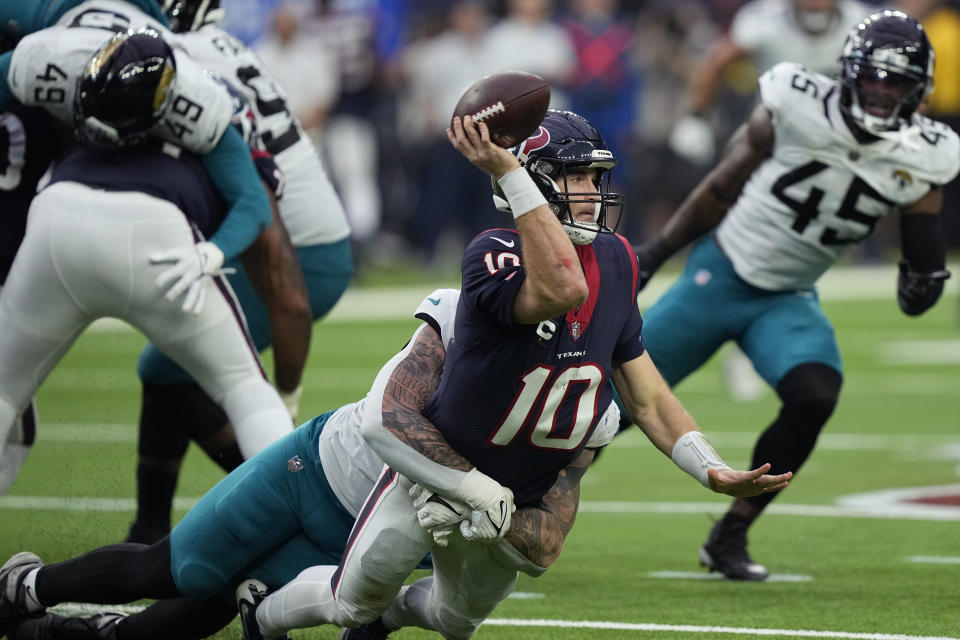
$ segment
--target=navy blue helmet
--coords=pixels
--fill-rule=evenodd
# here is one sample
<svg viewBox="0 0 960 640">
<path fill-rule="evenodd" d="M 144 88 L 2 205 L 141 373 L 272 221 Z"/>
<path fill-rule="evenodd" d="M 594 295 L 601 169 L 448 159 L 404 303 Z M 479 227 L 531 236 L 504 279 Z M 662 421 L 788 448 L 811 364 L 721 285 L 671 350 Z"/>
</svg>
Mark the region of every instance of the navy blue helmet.
<svg viewBox="0 0 960 640">
<path fill-rule="evenodd" d="M 74 108 L 77 131 L 81 141 L 98 145 L 124 145 L 137 143 L 145 138 L 150 128 L 162 118 L 169 106 L 176 69 L 173 51 L 156 30 L 146 28 L 135 31 L 131 30 L 117 34 L 95 53 L 78 80 Z"/>
<path fill-rule="evenodd" d="M 841 107 L 857 124 L 870 133 L 877 133 L 899 129 L 903 121 L 909 122 L 913 114 L 933 89 L 934 52 L 923 28 L 917 21 L 901 11 L 886 10 L 871 15 L 858 24 L 848 36 L 840 58 Z"/>
<path fill-rule="evenodd" d="M 511 150 L 527 170 L 575 244 L 590 244 L 598 233 L 613 233 L 607 224 L 608 212 L 611 207 L 617 207 L 617 222 L 623 201 L 623 195 L 609 192 L 609 172 L 618 162 L 600 134 L 585 118 L 573 112 L 549 109 L 537 132 Z M 597 168 L 595 183 L 599 193 L 571 192 L 567 186 L 567 173 L 574 168 Z M 569 204 L 587 202 L 597 206 L 593 223 L 575 222 Z M 509 212 L 510 207 L 498 185 L 494 180 L 494 202 L 499 210 Z"/>
<path fill-rule="evenodd" d="M 222 17 L 223 11 L 220 7 L 220 0 L 161 0 L 161 7 L 170 20 L 171 28 L 174 32 L 185 32 L 197 30 L 205 24 L 219 21 Z"/>
</svg>

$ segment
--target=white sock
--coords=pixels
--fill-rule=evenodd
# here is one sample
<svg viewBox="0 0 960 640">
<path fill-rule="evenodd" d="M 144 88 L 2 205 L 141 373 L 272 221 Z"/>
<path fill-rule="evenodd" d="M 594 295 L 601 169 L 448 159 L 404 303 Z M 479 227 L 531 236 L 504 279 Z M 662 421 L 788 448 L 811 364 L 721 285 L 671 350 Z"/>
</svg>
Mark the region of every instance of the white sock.
<svg viewBox="0 0 960 640">
<path fill-rule="evenodd" d="M 243 385 L 227 394 L 222 404 L 234 428 L 239 447 L 246 460 L 277 440 L 293 431 L 293 423 L 291 417 L 278 393 L 266 380 L 258 379 Z"/>
<path fill-rule="evenodd" d="M 27 608 L 31 613 L 43 610 L 46 607 L 38 600 L 36 593 L 36 578 L 40 569 L 39 567 L 29 571 L 24 579 L 22 586 L 26 594 L 26 604 Z"/>
<path fill-rule="evenodd" d="M 256 618 L 262 634 L 268 640 L 282 636 L 287 630 L 318 626 L 322 624 L 338 624 L 337 615 L 337 605 L 330 586 L 330 581 L 337 568 L 336 566 L 315 566 L 304 570 L 292 581 L 278 591 L 269 595 L 257 608 Z"/>
</svg>

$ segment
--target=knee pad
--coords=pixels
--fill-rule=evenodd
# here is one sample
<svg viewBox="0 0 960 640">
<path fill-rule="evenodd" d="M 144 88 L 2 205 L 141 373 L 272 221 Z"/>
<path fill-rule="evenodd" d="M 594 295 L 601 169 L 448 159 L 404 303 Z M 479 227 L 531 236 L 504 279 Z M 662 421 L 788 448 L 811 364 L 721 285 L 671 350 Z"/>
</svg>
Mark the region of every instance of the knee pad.
<svg viewBox="0 0 960 640">
<path fill-rule="evenodd" d="M 817 426 L 818 430 L 829 418 L 837 403 L 842 382 L 842 374 L 832 367 L 821 363 L 806 363 L 791 369 L 778 384 L 777 391 L 783 403 L 784 413 L 791 416 L 794 421 Z"/>
<path fill-rule="evenodd" d="M 195 384 L 160 385 L 144 383 L 143 387 L 140 426 L 139 452 L 143 457 L 166 459 L 181 457 L 185 453 L 191 437 L 196 438 L 202 437 L 220 429 L 227 423 L 226 413 Z"/>
</svg>

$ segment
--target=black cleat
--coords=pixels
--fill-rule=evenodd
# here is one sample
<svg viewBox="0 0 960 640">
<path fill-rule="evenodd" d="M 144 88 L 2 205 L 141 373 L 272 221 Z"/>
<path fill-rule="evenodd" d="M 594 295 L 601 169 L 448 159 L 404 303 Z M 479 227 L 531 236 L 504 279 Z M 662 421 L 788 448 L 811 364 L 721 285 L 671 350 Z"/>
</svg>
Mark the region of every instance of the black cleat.
<svg viewBox="0 0 960 640">
<path fill-rule="evenodd" d="M 48 612 L 43 617 L 26 619 L 7 633 L 7 640 L 116 640 L 116 624 L 126 616 L 116 613 L 105 613 L 81 618 L 67 617 Z"/>
<path fill-rule="evenodd" d="M 256 618 L 256 611 L 258 607 L 268 594 L 267 586 L 257 579 L 248 579 L 240 584 L 236 591 L 236 600 L 242 627 L 242 640 L 265 640 Z M 276 640 L 289 640 L 288 636 L 285 634 Z"/>
<path fill-rule="evenodd" d="M 22 586 L 26 576 L 32 569 L 42 567 L 43 563 L 38 556 L 30 552 L 20 552 L 11 557 L 0 569 L 0 637 L 6 634 L 8 630 L 26 618 L 44 615 L 42 611 L 31 612 L 27 603 L 27 594 Z"/>
<path fill-rule="evenodd" d="M 728 514 L 715 523 L 706 542 L 699 551 L 700 563 L 712 571 L 718 571 L 731 580 L 762 581 L 768 579 L 769 573 L 765 566 L 753 562 L 747 551 L 747 540 L 746 533 L 750 523 L 739 517 Z"/>
<path fill-rule="evenodd" d="M 388 638 L 389 632 L 384 625 L 381 618 L 377 618 L 376 620 L 356 627 L 348 628 L 343 628 L 339 636 L 339 640 L 384 640 Z"/>
</svg>

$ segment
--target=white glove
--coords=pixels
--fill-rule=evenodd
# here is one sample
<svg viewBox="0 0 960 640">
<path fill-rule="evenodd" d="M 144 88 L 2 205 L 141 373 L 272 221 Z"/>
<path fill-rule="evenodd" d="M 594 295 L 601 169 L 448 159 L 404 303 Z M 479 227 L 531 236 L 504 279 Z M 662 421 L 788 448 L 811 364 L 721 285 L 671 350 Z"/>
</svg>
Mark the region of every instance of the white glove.
<svg viewBox="0 0 960 640">
<path fill-rule="evenodd" d="M 469 517 L 470 511 L 468 506 L 455 500 L 444 498 L 415 483 L 409 490 L 409 494 L 413 501 L 413 505 L 417 512 L 417 519 L 422 528 L 432 535 L 435 543 L 441 547 L 447 546 L 449 537 L 460 522 Z"/>
<path fill-rule="evenodd" d="M 293 390 L 289 392 L 282 391 L 278 387 L 277 391 L 283 402 L 295 425 L 297 423 L 299 411 L 299 402 L 303 392 L 302 383 Z"/>
<path fill-rule="evenodd" d="M 693 115 L 685 115 L 678 120 L 673 129 L 669 138 L 669 145 L 672 151 L 692 163 L 701 166 L 709 165 L 713 160 L 716 152 L 714 133 L 709 123 L 703 118 Z"/>
<path fill-rule="evenodd" d="M 208 278 L 233 270 L 221 270 L 224 260 L 224 253 L 212 242 L 202 242 L 189 247 L 181 247 L 152 255 L 148 258 L 151 264 L 168 264 L 173 265 L 159 274 L 155 282 L 158 287 L 165 288 L 173 282 L 164 296 L 171 302 L 185 292 L 187 293 L 182 306 L 183 311 L 198 314 L 203 310 Z"/>
<path fill-rule="evenodd" d="M 461 525 L 461 532 L 465 539 L 491 542 L 504 536 L 509 528 L 512 514 L 515 510 L 512 491 L 476 469 L 471 469 L 466 475 L 457 490 L 455 498 L 467 504 L 474 511 L 469 522 L 465 521 Z"/>
</svg>

